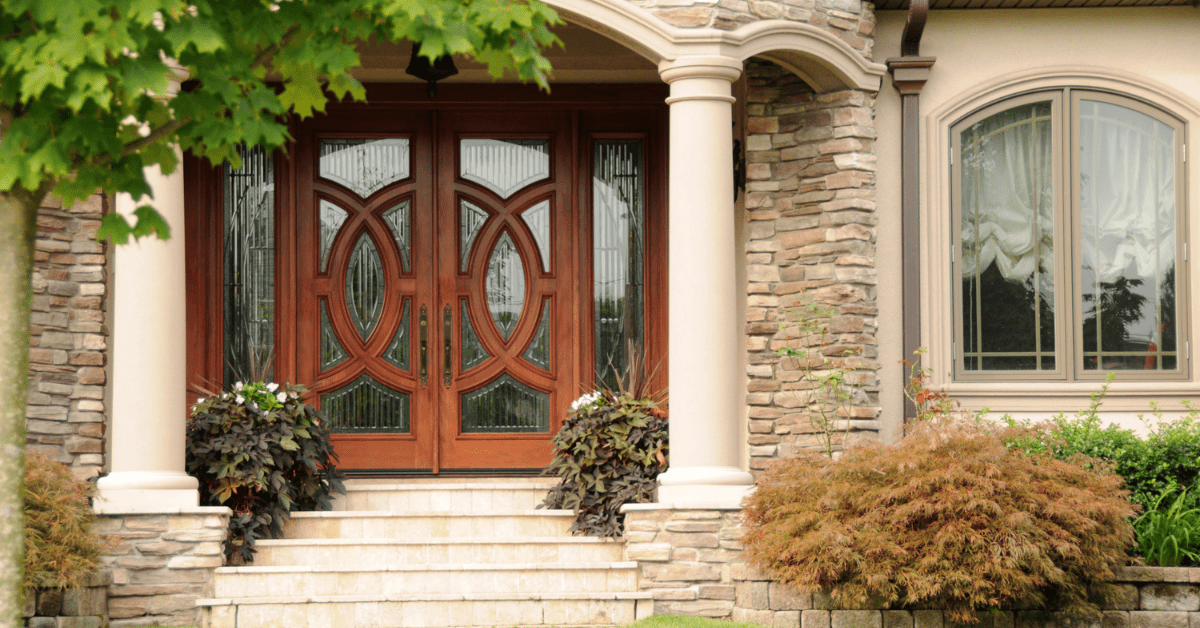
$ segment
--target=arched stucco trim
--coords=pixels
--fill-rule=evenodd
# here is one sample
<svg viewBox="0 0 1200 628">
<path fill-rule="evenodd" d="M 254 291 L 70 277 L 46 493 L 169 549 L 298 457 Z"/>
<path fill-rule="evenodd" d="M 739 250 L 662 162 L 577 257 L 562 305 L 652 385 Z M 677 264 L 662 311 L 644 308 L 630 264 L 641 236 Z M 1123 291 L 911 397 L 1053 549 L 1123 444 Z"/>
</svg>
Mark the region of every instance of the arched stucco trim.
<svg viewBox="0 0 1200 628">
<path fill-rule="evenodd" d="M 849 88 L 875 92 L 879 90 L 886 67 L 868 60 L 848 44 L 829 33 L 809 24 L 782 20 L 763 20 L 729 31 L 707 28 L 680 28 L 665 23 L 648 11 L 621 0 L 545 0 L 548 4 L 563 14 L 564 18 L 618 42 L 660 66 L 684 57 L 721 56 L 743 62 L 754 56 L 762 56 L 794 72 L 820 92 Z"/>
</svg>

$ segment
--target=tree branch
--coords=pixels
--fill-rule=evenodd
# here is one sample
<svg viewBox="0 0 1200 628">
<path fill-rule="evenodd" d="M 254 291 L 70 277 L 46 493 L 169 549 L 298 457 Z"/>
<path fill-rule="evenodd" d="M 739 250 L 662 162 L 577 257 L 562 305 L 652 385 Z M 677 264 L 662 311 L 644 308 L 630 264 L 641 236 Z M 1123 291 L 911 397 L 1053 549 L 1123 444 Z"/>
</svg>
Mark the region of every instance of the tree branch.
<svg viewBox="0 0 1200 628">
<path fill-rule="evenodd" d="M 124 146 L 117 158 L 123 158 L 136 153 L 152 143 L 159 141 L 169 136 L 186 124 L 191 121 L 188 117 L 174 119 L 152 131 L 147 135 L 132 141 Z M 90 165 L 103 166 L 112 162 L 114 158 L 110 153 L 98 156 Z M 73 165 L 76 169 L 83 166 L 88 160 L 83 156 L 73 159 Z"/>
<path fill-rule="evenodd" d="M 290 27 L 278 41 L 265 48 L 258 54 L 249 67 L 252 68 L 259 65 L 265 65 L 266 61 L 278 51 L 290 43 L 300 29 L 299 25 L 294 25 Z"/>
</svg>

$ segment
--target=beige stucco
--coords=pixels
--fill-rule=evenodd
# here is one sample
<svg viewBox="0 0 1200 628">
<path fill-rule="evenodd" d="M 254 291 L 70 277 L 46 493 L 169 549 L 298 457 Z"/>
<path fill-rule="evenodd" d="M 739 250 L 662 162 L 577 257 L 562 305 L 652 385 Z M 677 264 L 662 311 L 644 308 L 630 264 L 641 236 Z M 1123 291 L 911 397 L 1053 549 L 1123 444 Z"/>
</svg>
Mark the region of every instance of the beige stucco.
<svg viewBox="0 0 1200 628">
<path fill-rule="evenodd" d="M 1194 61 L 1200 57 L 1200 12 L 1193 8 L 1137 8 L 1044 10 L 932 11 L 925 29 L 920 53 L 938 58 L 921 96 L 922 345 L 927 347 L 935 384 L 946 387 L 965 407 L 1035 416 L 1083 408 L 1099 383 L 957 383 L 949 381 L 951 363 L 950 342 L 953 326 L 949 271 L 950 213 L 948 150 L 950 124 L 980 106 L 1027 90 L 1055 86 L 1082 86 L 1118 91 L 1153 103 L 1186 121 L 1186 144 L 1195 145 L 1200 137 L 1200 76 Z M 900 213 L 900 123 L 898 94 L 890 84 L 880 92 L 877 106 L 880 226 L 879 258 L 881 319 L 901 320 Z M 1114 382 L 1105 408 L 1124 411 L 1109 418 L 1133 420 L 1132 412 L 1145 412 L 1151 399 L 1177 409 L 1179 398 L 1200 395 L 1194 360 L 1191 380 L 1170 382 Z M 899 325 L 882 327 L 879 336 L 884 383 L 884 406 L 899 402 L 901 341 Z M 876 60 L 898 55 L 904 12 L 881 12 L 878 16 Z M 1188 241 L 1196 242 L 1200 221 L 1195 215 L 1196 182 L 1200 180 L 1200 164 L 1193 158 L 1184 166 L 1187 182 Z M 1188 262 L 1191 290 L 1196 290 L 1197 268 L 1194 255 Z M 1187 323 L 1193 336 L 1200 328 L 1196 309 L 1192 308 Z"/>
</svg>

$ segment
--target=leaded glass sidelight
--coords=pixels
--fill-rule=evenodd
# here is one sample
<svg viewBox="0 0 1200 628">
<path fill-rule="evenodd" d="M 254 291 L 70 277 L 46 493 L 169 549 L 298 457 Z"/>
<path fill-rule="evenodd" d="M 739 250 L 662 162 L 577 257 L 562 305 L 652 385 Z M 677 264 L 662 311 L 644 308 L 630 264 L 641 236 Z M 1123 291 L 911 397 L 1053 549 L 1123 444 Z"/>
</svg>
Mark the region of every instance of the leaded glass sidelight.
<svg viewBox="0 0 1200 628">
<path fill-rule="evenodd" d="M 543 200 L 521 213 L 522 219 L 530 229 L 538 248 L 541 259 L 542 270 L 546 272 L 550 271 L 551 230 L 550 225 L 550 204 L 549 200 Z"/>
<path fill-rule="evenodd" d="M 483 362 L 490 356 L 479 339 L 471 322 L 468 310 L 468 304 L 466 299 L 461 299 L 461 336 L 462 340 L 461 357 L 461 371 L 464 372 Z"/>
<path fill-rule="evenodd" d="M 479 389 L 462 394 L 462 416 L 461 430 L 465 433 L 531 432 L 549 432 L 549 394 L 535 390 L 519 382 L 506 373 L 497 378 Z"/>
<path fill-rule="evenodd" d="M 410 395 L 394 389 L 379 382 L 366 373 L 349 384 L 321 395 L 322 410 L 330 420 L 333 432 L 347 433 L 360 432 L 391 432 L 406 433 L 410 431 Z"/>
<path fill-rule="evenodd" d="M 368 338 L 379 321 L 384 300 L 386 282 L 381 259 L 373 240 L 364 231 L 353 249 L 347 266 L 345 285 L 345 298 L 349 311 L 351 320 L 364 341 Z"/>
<path fill-rule="evenodd" d="M 483 185 L 504 199 L 526 186 L 549 177 L 549 141 L 542 139 L 462 139 L 460 143 L 460 177 Z"/>
<path fill-rule="evenodd" d="M 402 138 L 386 139 L 323 139 L 320 143 L 319 176 L 347 187 L 361 197 L 365 198 L 392 183 L 403 180 L 409 176 L 410 168 L 409 140 Z"/>
<path fill-rule="evenodd" d="M 1082 270 L 1081 292 L 1083 316 L 1083 367 L 1088 370 L 1173 370 L 1177 368 L 1177 344 L 1175 286 L 1176 246 L 1175 129 L 1145 113 L 1113 103 L 1083 99 L 1079 105 L 1079 188 Z"/>
<path fill-rule="evenodd" d="M 337 338 L 329 319 L 326 301 L 322 298 L 321 303 L 320 359 L 321 371 L 327 370 L 344 361 L 348 356 Z"/>
<path fill-rule="evenodd" d="M 319 204 L 320 236 L 320 266 L 321 272 L 325 272 L 327 268 L 327 263 L 334 239 L 348 217 L 348 212 L 327 200 L 321 200 Z"/>
<path fill-rule="evenodd" d="M 506 232 L 501 235 L 494 248 L 487 267 L 486 285 L 487 304 L 493 320 L 502 337 L 507 340 L 519 321 L 523 307 L 525 295 L 525 282 L 524 267 L 519 253 L 509 234 Z"/>
<path fill-rule="evenodd" d="M 460 264 L 460 271 L 466 271 L 469 258 L 475 239 L 488 217 L 487 212 L 470 202 L 463 200 L 460 205 L 460 226 L 459 230 Z"/>
<path fill-rule="evenodd" d="M 410 354 L 409 299 L 404 299 L 400 324 L 390 344 L 383 354 L 383 358 L 390 363 L 404 371 L 409 370 L 410 366 L 409 354 Z"/>
<path fill-rule="evenodd" d="M 241 377 L 248 377 L 260 367 L 267 367 L 263 377 L 272 378 L 270 359 L 273 353 L 275 320 L 274 173 L 273 157 L 260 148 L 238 147 L 243 166 L 235 170 L 226 164 L 223 171 L 224 279 L 224 377 L 226 385 Z"/>
<path fill-rule="evenodd" d="M 1054 313 L 1054 155 L 1051 100 L 1021 105 L 996 113 L 970 126 L 961 135 L 961 206 L 963 353 L 966 370 L 1002 370 L 1053 371 L 1056 367 Z"/>
<path fill-rule="evenodd" d="M 410 231 L 411 227 L 410 202 L 406 200 L 383 212 L 382 217 L 392 233 L 400 253 L 402 264 L 402 272 L 411 272 L 410 259 Z"/>
<path fill-rule="evenodd" d="M 638 139 L 595 140 L 593 171 L 593 305 L 595 352 L 594 363 L 597 381 L 616 386 L 616 374 L 628 366 L 630 348 L 641 351 L 643 346 L 645 289 L 645 170 L 643 162 L 644 142 Z"/>
<path fill-rule="evenodd" d="M 550 370 L 550 334 L 549 330 L 550 310 L 550 298 L 545 298 L 543 304 L 541 317 L 538 327 L 530 344 L 523 356 L 527 361 L 545 370 Z"/>
</svg>

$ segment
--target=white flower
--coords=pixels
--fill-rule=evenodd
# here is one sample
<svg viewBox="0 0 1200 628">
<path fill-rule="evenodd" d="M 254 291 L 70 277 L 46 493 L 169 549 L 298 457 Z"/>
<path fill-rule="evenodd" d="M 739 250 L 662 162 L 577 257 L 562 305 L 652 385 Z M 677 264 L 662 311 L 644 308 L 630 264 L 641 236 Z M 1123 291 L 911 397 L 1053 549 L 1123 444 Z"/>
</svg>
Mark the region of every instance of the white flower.
<svg viewBox="0 0 1200 628">
<path fill-rule="evenodd" d="M 244 385 L 242 381 L 237 381 L 234 385 L 234 390 L 241 391 L 244 389 Z"/>
<path fill-rule="evenodd" d="M 272 382 L 267 384 L 266 387 L 269 392 L 274 393 L 278 390 L 279 386 L 277 383 Z"/>
<path fill-rule="evenodd" d="M 574 413 L 593 404 L 600 399 L 601 395 L 600 391 L 592 391 L 594 392 L 585 394 L 573 402 L 570 408 L 570 412 Z"/>
<path fill-rule="evenodd" d="M 283 392 L 280 392 L 276 394 L 276 399 L 281 403 L 282 403 L 286 402 L 287 398 L 287 394 Z"/>
<path fill-rule="evenodd" d="M 237 395 L 235 398 L 236 403 L 241 404 L 242 404 L 246 401 L 242 395 Z"/>
<path fill-rule="evenodd" d="M 205 402 L 206 401 L 205 398 L 199 398 L 196 403 L 199 404 L 201 404 Z"/>
<path fill-rule="evenodd" d="M 289 392 L 289 396 L 291 399 L 295 399 L 299 398 L 299 394 L 293 391 Z"/>
</svg>

